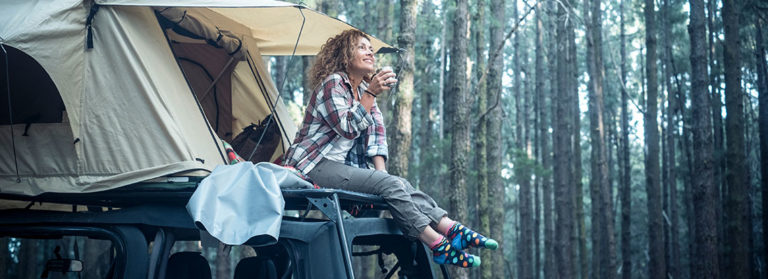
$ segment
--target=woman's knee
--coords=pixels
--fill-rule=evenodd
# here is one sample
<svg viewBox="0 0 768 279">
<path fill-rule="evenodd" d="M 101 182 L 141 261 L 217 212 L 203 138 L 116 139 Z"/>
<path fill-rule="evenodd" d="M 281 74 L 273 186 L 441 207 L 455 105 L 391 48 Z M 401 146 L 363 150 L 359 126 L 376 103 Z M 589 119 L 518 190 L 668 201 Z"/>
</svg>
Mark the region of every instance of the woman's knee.
<svg viewBox="0 0 768 279">
<path fill-rule="evenodd" d="M 381 181 L 380 189 L 382 189 L 382 196 L 389 196 L 393 195 L 397 193 L 402 193 L 407 194 L 409 193 L 408 188 L 410 185 L 406 180 L 402 178 L 397 176 L 390 175 Z"/>
</svg>

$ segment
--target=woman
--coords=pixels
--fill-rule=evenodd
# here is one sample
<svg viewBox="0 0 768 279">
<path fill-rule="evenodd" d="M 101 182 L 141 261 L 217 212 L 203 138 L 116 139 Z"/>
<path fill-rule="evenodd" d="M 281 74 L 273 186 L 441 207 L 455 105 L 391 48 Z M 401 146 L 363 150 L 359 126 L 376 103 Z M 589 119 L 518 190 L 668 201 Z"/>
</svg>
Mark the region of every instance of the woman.
<svg viewBox="0 0 768 279">
<path fill-rule="evenodd" d="M 374 100 L 378 95 L 389 90 L 391 85 L 396 82 L 395 75 L 391 70 L 383 70 L 374 75 L 375 59 L 370 40 L 364 33 L 356 30 L 348 30 L 328 40 L 322 48 L 309 72 L 310 82 L 315 89 L 307 107 L 302 125 L 293 144 L 288 150 L 285 164 L 294 167 L 315 183 L 323 187 L 341 189 L 378 195 L 385 199 L 395 220 L 407 237 L 420 240 L 432 248 L 434 261 L 440 264 L 448 263 L 464 267 L 479 266 L 481 262 L 479 257 L 463 252 L 468 247 L 483 247 L 493 249 L 498 247 L 497 242 L 481 235 L 448 218 L 446 211 L 438 207 L 432 198 L 420 191 L 415 190 L 405 179 L 387 174 L 385 166 L 387 151 L 386 136 L 382 116 Z"/>
</svg>

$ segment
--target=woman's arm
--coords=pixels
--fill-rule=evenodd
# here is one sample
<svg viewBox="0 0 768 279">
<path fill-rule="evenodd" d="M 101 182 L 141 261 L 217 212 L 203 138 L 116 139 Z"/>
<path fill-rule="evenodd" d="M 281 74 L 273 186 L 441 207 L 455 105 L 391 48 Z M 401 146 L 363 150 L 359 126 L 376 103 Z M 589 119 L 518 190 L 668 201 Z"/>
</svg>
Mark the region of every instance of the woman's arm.
<svg viewBox="0 0 768 279">
<path fill-rule="evenodd" d="M 388 146 L 386 140 L 386 132 L 382 115 L 376 103 L 374 103 L 371 109 L 371 113 L 374 123 L 371 127 L 369 127 L 366 145 L 367 145 L 366 156 L 370 157 L 376 170 L 386 170 L 386 159 L 388 155 Z"/>
<path fill-rule="evenodd" d="M 372 158 L 373 163 L 376 170 L 386 171 L 386 165 L 384 157 L 382 156 L 377 155 Z"/>
</svg>

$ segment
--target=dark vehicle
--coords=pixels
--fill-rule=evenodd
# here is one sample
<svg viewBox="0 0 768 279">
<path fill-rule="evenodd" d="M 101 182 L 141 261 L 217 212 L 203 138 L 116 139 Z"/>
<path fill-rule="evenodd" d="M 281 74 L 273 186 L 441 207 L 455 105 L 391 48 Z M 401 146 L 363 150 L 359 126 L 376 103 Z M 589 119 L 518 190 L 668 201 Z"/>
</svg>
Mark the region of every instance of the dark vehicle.
<svg viewBox="0 0 768 279">
<path fill-rule="evenodd" d="M 0 2 L 0 278 L 212 278 L 352 278 L 373 266 L 386 277 L 434 278 L 431 256 L 420 242 L 406 240 L 392 220 L 378 216 L 387 206 L 377 197 L 348 192 L 316 189 L 284 190 L 285 208 L 279 239 L 268 242 L 256 237 L 239 246 L 223 246 L 194 224 L 185 206 L 199 184 L 216 166 L 229 163 L 225 140 L 249 161 L 274 161 L 284 153 L 296 131 L 262 56 L 314 55 L 329 37 L 354 27 L 300 5 L 268 0 L 62 0 L 45 2 L 9 0 Z M 379 51 L 390 47 L 373 37 L 372 44 Z"/>
<path fill-rule="evenodd" d="M 197 228 L 184 207 L 195 186 L 195 182 L 188 182 L 182 191 L 157 191 L 152 184 L 142 185 L 93 194 L 45 194 L 28 201 L 28 208 L 6 209 L 0 211 L 0 234 L 3 244 L 24 249 L 26 244 L 37 243 L 33 251 L 15 251 L 2 257 L 7 265 L 3 278 L 212 278 L 211 266 L 217 267 L 217 256 L 208 261 L 206 254 L 215 249 L 206 249 L 200 244 L 201 234 L 205 243 L 205 233 Z M 240 246 L 230 247 L 223 257 L 226 265 L 236 264 L 234 269 L 225 268 L 216 272 L 231 272 L 233 278 L 355 278 L 354 271 L 367 258 L 376 258 L 378 277 L 389 278 L 396 274 L 400 278 L 434 278 L 431 256 L 426 248 L 420 242 L 406 240 L 391 218 L 365 217 L 387 208 L 379 197 L 338 190 L 309 189 L 305 190 L 283 190 L 287 209 L 300 213 L 298 217 L 285 216 L 283 220 L 279 240 L 275 243 L 264 243 L 255 238 Z M 349 209 L 360 215 L 354 218 L 341 208 Z M 321 213 L 323 218 L 311 218 L 306 215 Z M 1 195 L 6 199 L 18 199 L 18 196 Z M 389 258 L 395 263 L 384 264 L 384 258 Z M 41 205 L 50 209 L 37 209 Z M 231 278 L 226 275 L 215 278 Z"/>
</svg>

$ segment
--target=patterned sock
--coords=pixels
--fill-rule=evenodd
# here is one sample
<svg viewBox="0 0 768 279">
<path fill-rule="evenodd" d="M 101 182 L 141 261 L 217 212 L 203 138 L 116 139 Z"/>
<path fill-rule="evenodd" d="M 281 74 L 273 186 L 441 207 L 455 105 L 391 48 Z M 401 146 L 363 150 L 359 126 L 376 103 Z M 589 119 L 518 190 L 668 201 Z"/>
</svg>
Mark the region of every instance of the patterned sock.
<svg viewBox="0 0 768 279">
<path fill-rule="evenodd" d="M 465 252 L 458 250 L 449 243 L 446 238 L 443 237 L 437 244 L 431 246 L 433 254 L 433 259 L 436 263 L 441 264 L 450 264 L 465 268 L 479 266 L 481 262 L 480 258 L 474 255 L 469 254 Z"/>
<path fill-rule="evenodd" d="M 486 237 L 476 232 L 475 232 L 463 225 L 456 221 L 450 228 L 447 233 L 446 238 L 451 239 L 451 243 L 457 250 L 463 250 L 469 247 L 480 247 L 487 248 L 495 251 L 498 247 L 498 243 L 494 240 Z"/>
</svg>

